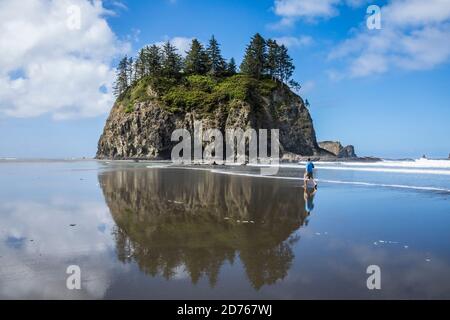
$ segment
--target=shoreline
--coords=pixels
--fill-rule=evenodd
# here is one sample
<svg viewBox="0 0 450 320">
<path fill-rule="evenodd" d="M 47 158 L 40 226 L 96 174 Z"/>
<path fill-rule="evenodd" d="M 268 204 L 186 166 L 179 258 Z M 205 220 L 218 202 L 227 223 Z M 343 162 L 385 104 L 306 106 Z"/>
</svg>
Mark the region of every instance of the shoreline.
<svg viewBox="0 0 450 320">
<path fill-rule="evenodd" d="M 95 157 L 65 158 L 17 158 L 10 157 L 6 158 L 0 158 L 0 163 L 17 162 L 60 162 L 65 161 L 69 162 L 82 161 L 88 162 L 88 161 L 111 162 L 111 161 L 118 162 L 172 162 L 171 159 L 151 158 L 99 158 Z M 289 164 L 303 162 L 309 158 L 314 162 L 343 162 L 347 163 L 362 162 L 373 163 L 387 161 L 395 161 L 414 162 L 422 159 L 406 158 L 382 158 L 371 156 L 347 158 L 343 158 L 323 156 L 299 156 L 299 155 L 294 158 L 281 157 L 279 164 Z M 428 158 L 424 160 L 435 161 L 450 161 L 450 158 Z M 210 163 L 202 163 L 207 165 Z"/>
</svg>

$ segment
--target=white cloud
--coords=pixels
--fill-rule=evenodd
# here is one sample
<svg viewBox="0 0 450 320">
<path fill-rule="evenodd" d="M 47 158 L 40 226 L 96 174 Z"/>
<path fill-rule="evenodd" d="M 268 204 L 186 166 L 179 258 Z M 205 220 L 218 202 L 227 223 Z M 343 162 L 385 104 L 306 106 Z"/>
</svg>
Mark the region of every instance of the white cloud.
<svg viewBox="0 0 450 320">
<path fill-rule="evenodd" d="M 290 26 L 299 19 L 303 19 L 311 22 L 317 18 L 329 18 L 339 14 L 338 7 L 340 5 L 347 5 L 353 7 L 357 7 L 368 2 L 368 0 L 275 0 L 274 5 L 274 10 L 275 14 L 281 17 L 281 21 L 274 27 L 281 27 Z"/>
<path fill-rule="evenodd" d="M 422 70 L 429 69 L 446 62 L 450 59 L 450 1 L 432 0 L 425 2 L 414 0 L 393 0 L 382 8 L 381 14 L 382 30 L 369 30 L 363 27 L 351 38 L 341 43 L 330 53 L 329 58 L 333 60 L 340 59 L 346 64 L 345 70 L 340 73 L 344 76 L 357 77 L 368 76 L 386 72 L 392 68 L 399 68 L 409 70 Z"/>
<path fill-rule="evenodd" d="M 88 202 L 78 201 L 76 205 L 70 205 L 74 199 L 61 198 L 43 202 L 32 202 L 16 201 L 4 202 L 0 203 L 1 220 L 2 224 L 0 230 L 0 250 L 3 262 L 8 261 L 0 266 L 0 299 L 16 299 L 25 298 L 48 299 L 96 299 L 103 298 L 109 287 L 113 271 L 121 268 L 121 264 L 111 254 L 116 246 L 114 240 L 110 235 L 115 225 L 107 207 L 103 202 Z M 64 270 L 74 262 L 82 267 L 83 280 L 82 285 L 83 290 L 67 290 L 64 285 L 67 276 Z M 73 228 L 69 226 L 75 221 L 84 221 Z M 10 246 L 11 240 L 15 242 L 18 247 Z M 103 227 L 103 233 L 98 229 L 99 225 Z M 33 219 L 29 218 L 33 213 Z"/>
<path fill-rule="evenodd" d="M 431 23 L 439 23 L 447 21 L 450 16 L 450 1 L 446 0 L 430 0 L 426 1 L 418 0 L 397 0 L 391 2 L 383 11 L 383 15 L 390 23 L 402 26 L 423 25 Z"/>
<path fill-rule="evenodd" d="M 287 47 L 290 48 L 297 47 L 301 47 L 310 45 L 313 41 L 312 37 L 308 36 L 293 37 L 291 36 L 285 36 L 283 37 L 275 38 L 275 39 L 279 44 L 283 44 Z"/>
<path fill-rule="evenodd" d="M 112 105 L 113 97 L 110 91 L 115 71 L 110 67 L 113 58 L 129 49 L 127 44 L 119 42 L 105 20 L 105 15 L 111 13 L 102 6 L 101 1 L 74 0 L 25 0 L 21 1 L 5 0 L 0 2 L 0 59 L 0 114 L 15 117 L 30 117 L 48 114 L 57 119 L 95 116 L 106 113 Z M 72 9 L 79 8 L 79 28 L 69 23 L 78 20 Z"/>
<path fill-rule="evenodd" d="M 303 95 L 307 94 L 314 90 L 316 83 L 312 80 L 308 80 L 301 84 L 301 88 L 299 92 L 302 96 Z"/>
<path fill-rule="evenodd" d="M 183 56 L 188 49 L 189 49 L 193 38 L 177 37 L 175 37 L 170 40 L 171 44 L 175 46 L 179 51 Z"/>
<path fill-rule="evenodd" d="M 156 45 L 161 47 L 163 46 L 165 42 L 169 41 L 178 51 L 178 53 L 185 57 L 186 53 L 186 50 L 187 52 L 190 48 L 191 43 L 194 38 L 184 37 L 176 37 L 170 38 L 166 36 L 164 41 L 157 42 L 155 43 Z"/>
<path fill-rule="evenodd" d="M 293 23 L 296 19 L 301 18 L 331 17 L 336 15 L 337 11 L 335 7 L 339 2 L 339 0 L 275 0 L 275 7 L 274 9 L 276 14 L 282 17 L 280 24 L 283 25 L 289 25 Z"/>
<path fill-rule="evenodd" d="M 128 10 L 128 7 L 123 2 L 114 0 L 109 0 L 109 1 L 111 4 L 113 6 L 120 9 L 124 10 Z"/>
</svg>

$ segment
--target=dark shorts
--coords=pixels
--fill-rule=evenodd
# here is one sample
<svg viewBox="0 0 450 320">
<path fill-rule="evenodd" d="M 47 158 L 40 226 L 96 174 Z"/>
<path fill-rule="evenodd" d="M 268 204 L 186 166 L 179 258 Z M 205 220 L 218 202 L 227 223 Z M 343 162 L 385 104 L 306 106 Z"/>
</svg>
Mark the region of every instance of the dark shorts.
<svg viewBox="0 0 450 320">
<path fill-rule="evenodd" d="M 306 175 L 307 178 L 309 179 L 309 178 L 313 179 L 313 173 L 311 172 L 307 172 Z"/>
</svg>

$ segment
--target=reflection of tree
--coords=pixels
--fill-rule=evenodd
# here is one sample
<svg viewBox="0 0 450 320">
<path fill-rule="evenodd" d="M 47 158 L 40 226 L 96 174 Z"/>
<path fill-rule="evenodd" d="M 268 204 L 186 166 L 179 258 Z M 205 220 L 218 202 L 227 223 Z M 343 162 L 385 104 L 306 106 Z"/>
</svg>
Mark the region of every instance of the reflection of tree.
<svg viewBox="0 0 450 320">
<path fill-rule="evenodd" d="M 293 259 L 292 244 L 298 239 L 291 234 L 303 224 L 305 219 L 304 200 L 301 195 L 292 195 L 292 189 L 277 180 L 261 179 L 214 174 L 209 172 L 178 169 L 125 169 L 101 173 L 99 179 L 107 203 L 117 226 L 115 233 L 118 259 L 123 262 L 136 261 L 142 271 L 152 276 L 161 275 L 168 279 L 174 278 L 177 272 L 186 271 L 194 284 L 203 276 L 208 277 L 211 287 L 216 284 L 221 267 L 226 260 L 232 264 L 237 253 L 244 266 L 249 280 L 257 290 L 265 284 L 272 284 L 285 277 Z"/>
<path fill-rule="evenodd" d="M 286 275 L 288 270 L 291 265 L 291 262 L 294 257 L 290 247 L 287 243 L 283 242 L 273 247 L 268 248 L 265 250 L 257 251 L 241 249 L 240 257 L 245 267 L 249 279 L 254 287 L 258 289 L 265 284 L 273 284 L 279 279 L 283 279 Z"/>
</svg>

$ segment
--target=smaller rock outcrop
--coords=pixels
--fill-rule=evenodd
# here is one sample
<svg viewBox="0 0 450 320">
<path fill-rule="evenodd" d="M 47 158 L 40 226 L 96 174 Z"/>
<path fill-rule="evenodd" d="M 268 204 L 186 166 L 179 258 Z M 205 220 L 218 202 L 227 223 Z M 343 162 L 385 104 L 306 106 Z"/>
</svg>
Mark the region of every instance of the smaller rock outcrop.
<svg viewBox="0 0 450 320">
<path fill-rule="evenodd" d="M 344 147 L 339 141 L 322 141 L 324 142 L 319 142 L 319 147 L 333 154 L 334 155 L 339 158 L 356 158 L 357 156 L 355 153 L 353 145 L 348 145 Z"/>
<path fill-rule="evenodd" d="M 352 158 L 357 157 L 354 150 L 354 146 L 352 145 L 348 145 L 345 147 L 339 152 L 338 157 L 341 158 Z"/>
</svg>

